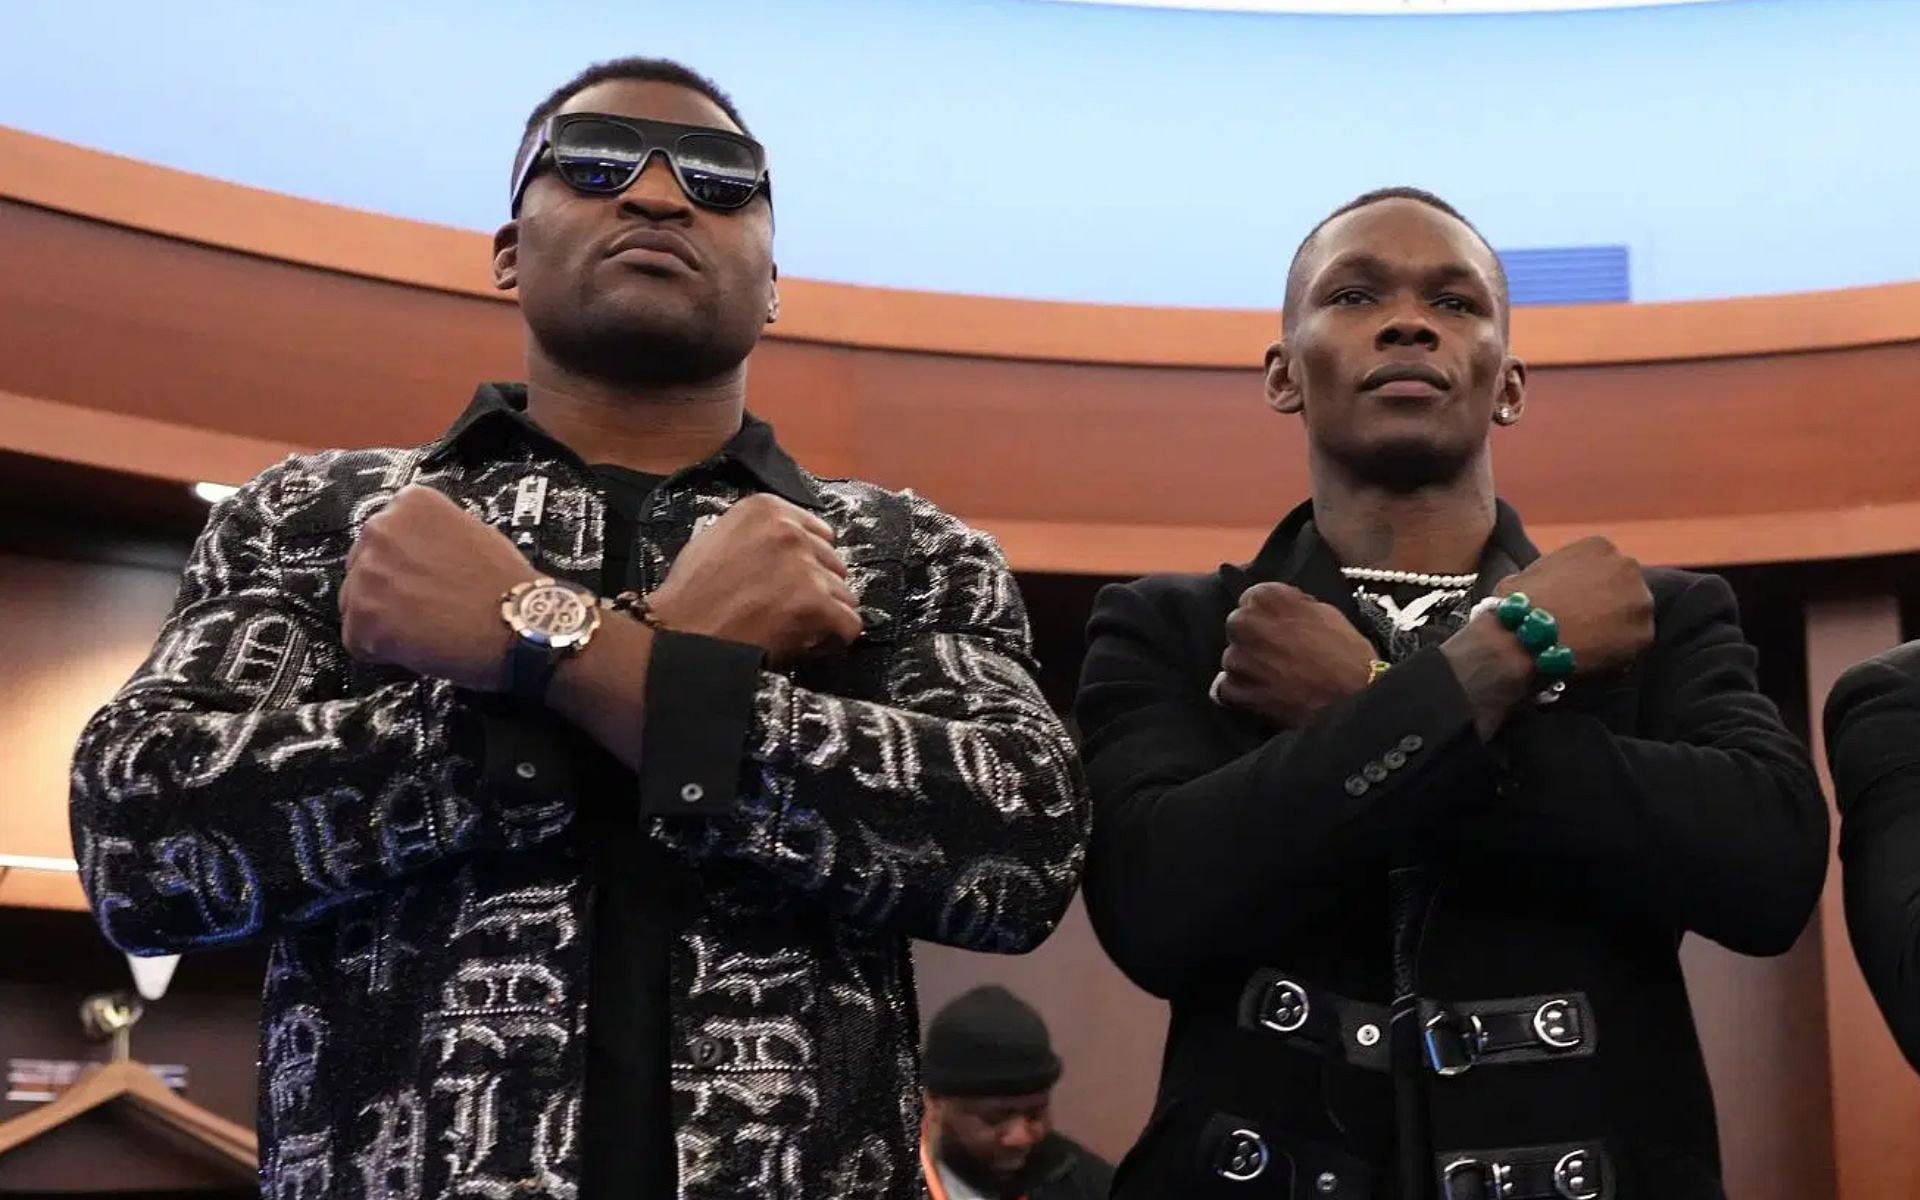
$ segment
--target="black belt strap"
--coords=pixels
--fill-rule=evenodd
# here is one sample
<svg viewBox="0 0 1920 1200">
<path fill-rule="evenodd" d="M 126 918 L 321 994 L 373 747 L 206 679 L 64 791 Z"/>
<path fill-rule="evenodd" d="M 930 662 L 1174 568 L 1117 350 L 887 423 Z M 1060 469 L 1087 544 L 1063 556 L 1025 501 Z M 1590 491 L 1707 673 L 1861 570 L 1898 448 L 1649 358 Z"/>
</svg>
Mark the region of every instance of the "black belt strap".
<svg viewBox="0 0 1920 1200">
<path fill-rule="evenodd" d="M 1591 1056 L 1596 1050 L 1597 1028 L 1585 993 L 1569 992 L 1448 1004 L 1427 1000 L 1420 1001 L 1421 1056 L 1428 1070 L 1444 1076 L 1458 1075 L 1478 1065 L 1502 1065 Z M 1281 970 L 1265 969 L 1255 972 L 1241 994 L 1239 1019 L 1242 1029 L 1283 1038 L 1291 1046 L 1343 1060 L 1365 1070 L 1387 1072 L 1391 1067 L 1390 1036 L 1392 1015 L 1388 1007 L 1356 1000 L 1307 983 Z"/>
<path fill-rule="evenodd" d="M 1458 1075 L 1477 1065 L 1504 1065 L 1593 1056 L 1597 1048 L 1597 1026 L 1584 992 L 1567 992 L 1447 1004 L 1423 1000 L 1423 1049 L 1428 1068 L 1443 1076 Z"/>
<path fill-rule="evenodd" d="M 1441 1200 L 1610 1200 L 1617 1192 L 1610 1157 L 1599 1143 L 1565 1143 L 1560 1145 L 1446 1153 L 1435 1157 Z"/>
<path fill-rule="evenodd" d="M 1385 1073 L 1390 1067 L 1390 1015 L 1388 1007 L 1354 1000 L 1329 990 L 1313 987 L 1282 971 L 1265 969 L 1255 972 L 1242 992 L 1240 1007 L 1241 1028 L 1282 1038 L 1290 1045 L 1347 1061 L 1361 1068 Z"/>
</svg>

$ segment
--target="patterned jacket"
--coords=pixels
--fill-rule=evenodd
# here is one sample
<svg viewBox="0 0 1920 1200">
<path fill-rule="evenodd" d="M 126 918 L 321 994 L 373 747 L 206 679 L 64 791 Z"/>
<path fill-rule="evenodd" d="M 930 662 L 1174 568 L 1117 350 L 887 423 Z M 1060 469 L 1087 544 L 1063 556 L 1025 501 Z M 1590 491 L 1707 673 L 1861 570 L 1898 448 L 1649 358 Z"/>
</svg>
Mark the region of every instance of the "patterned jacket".
<svg viewBox="0 0 1920 1200">
<path fill-rule="evenodd" d="M 520 512 L 524 547 L 542 571 L 598 588 L 604 508 L 588 468 L 524 419 L 522 388 L 487 384 L 455 427 L 428 447 L 295 455 L 214 508 L 151 657 L 82 733 L 72 774 L 72 820 L 83 882 L 100 926 L 118 947 L 150 955 L 271 937 L 261 1048 L 262 1185 L 267 1198 L 575 1197 L 578 1189 L 591 887 L 574 823 L 578 741 L 568 728 L 436 680 L 354 663 L 341 648 L 336 602 L 346 553 L 363 521 L 408 482 L 431 484 L 503 528 Z M 770 428 L 751 418 L 723 453 L 662 483 L 639 526 L 641 568 L 656 585 L 694 527 L 749 492 L 771 490 L 810 506 L 837 528 L 867 629 L 852 650 L 784 674 L 750 669 L 736 711 L 651 705 L 637 811 L 650 837 L 698 880 L 698 902 L 673 939 L 668 1053 L 681 1196 L 892 1200 L 919 1196 L 917 1030 L 909 938 L 1006 953 L 1032 949 L 1053 929 L 1079 879 L 1088 816 L 1072 742 L 1030 678 L 1025 610 L 997 546 L 913 494 L 809 476 L 776 448 Z M 537 521 L 525 520 L 533 477 L 544 478 Z M 715 757 L 713 730 L 739 734 Z M 662 634 L 654 661 L 679 654 Z"/>
</svg>

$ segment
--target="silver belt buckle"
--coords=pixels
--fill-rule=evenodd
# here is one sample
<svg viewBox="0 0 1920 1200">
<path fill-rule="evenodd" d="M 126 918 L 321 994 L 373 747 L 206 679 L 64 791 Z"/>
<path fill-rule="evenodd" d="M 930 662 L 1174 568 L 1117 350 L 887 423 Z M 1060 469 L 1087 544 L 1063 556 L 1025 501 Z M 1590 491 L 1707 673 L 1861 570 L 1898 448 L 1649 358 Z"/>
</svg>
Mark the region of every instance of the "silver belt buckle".
<svg viewBox="0 0 1920 1200">
<path fill-rule="evenodd" d="M 1303 987 L 1290 979 L 1279 979 L 1268 985 L 1261 997 L 1261 1004 L 1258 1020 L 1261 1025 L 1278 1033 L 1289 1034 L 1299 1031 L 1307 1022 L 1311 1009 L 1309 996 Z"/>
<path fill-rule="evenodd" d="M 1547 1046 L 1557 1050 L 1578 1048 L 1584 1037 L 1570 1019 L 1578 1013 L 1572 1000 L 1557 997 L 1540 1005 L 1532 1019 L 1532 1027 L 1538 1040 Z"/>
<path fill-rule="evenodd" d="M 1598 1200 L 1602 1193 L 1603 1181 L 1600 1172 L 1596 1170 L 1591 1151 L 1580 1149 L 1568 1153 L 1560 1159 L 1553 1172 L 1553 1180 L 1556 1191 L 1566 1200 Z"/>
<path fill-rule="evenodd" d="M 1232 1130 L 1215 1169 L 1217 1175 L 1232 1182 L 1250 1182 L 1261 1176 L 1269 1165 L 1270 1153 L 1264 1138 L 1255 1131 L 1245 1128 Z"/>
<path fill-rule="evenodd" d="M 1444 1200 L 1457 1200 L 1453 1185 L 1457 1180 L 1470 1175 L 1479 1175 L 1482 1194 L 1489 1200 L 1507 1200 L 1511 1193 L 1512 1181 L 1512 1168 L 1506 1164 L 1463 1157 L 1448 1163 L 1443 1171 L 1442 1181 L 1447 1194 Z"/>
<path fill-rule="evenodd" d="M 1464 1017 L 1442 1010 L 1429 1019 L 1423 1027 L 1423 1043 L 1429 1064 L 1436 1074 L 1445 1077 L 1457 1076 L 1472 1069 L 1484 1052 L 1487 1038 L 1483 1023 L 1478 1016 L 1470 1014 Z"/>
</svg>

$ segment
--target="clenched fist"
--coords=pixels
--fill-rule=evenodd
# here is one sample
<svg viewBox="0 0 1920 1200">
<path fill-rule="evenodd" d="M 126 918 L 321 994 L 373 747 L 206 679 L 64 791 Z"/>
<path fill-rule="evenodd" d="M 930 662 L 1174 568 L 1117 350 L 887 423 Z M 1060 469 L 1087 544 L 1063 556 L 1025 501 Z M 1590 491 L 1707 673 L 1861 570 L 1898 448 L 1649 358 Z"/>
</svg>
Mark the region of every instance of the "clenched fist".
<svg viewBox="0 0 1920 1200">
<path fill-rule="evenodd" d="M 833 527 L 805 510 L 769 493 L 744 498 L 713 524 L 695 535 L 677 557 L 664 583 L 650 596 L 654 613 L 667 628 L 760 646 L 773 666 L 784 666 L 813 651 L 852 643 L 863 631 L 857 598 L 846 582 L 847 566 L 835 548 Z"/>
<path fill-rule="evenodd" d="M 1546 609 L 1558 622 L 1560 642 L 1574 652 L 1578 674 L 1604 672 L 1630 665 L 1651 645 L 1654 635 L 1654 603 L 1639 563 L 1618 550 L 1609 540 L 1596 535 L 1543 556 L 1526 569 L 1502 581 L 1496 591 L 1500 596 L 1522 591 L 1536 608 Z"/>
<path fill-rule="evenodd" d="M 1226 621 L 1227 645 L 1212 692 L 1219 703 L 1259 714 L 1280 729 L 1298 728 L 1309 721 L 1323 708 L 1364 688 L 1376 650 L 1342 612 L 1287 584 L 1267 582 L 1248 588 Z"/>
<path fill-rule="evenodd" d="M 508 538 L 432 488 L 416 485 L 401 489 L 383 509 L 368 518 L 350 551 L 339 596 L 343 643 L 350 654 L 363 661 L 393 665 L 475 690 L 496 690 L 504 686 L 504 666 L 510 635 L 500 616 L 500 596 L 514 585 L 535 577 L 535 570 Z"/>
</svg>

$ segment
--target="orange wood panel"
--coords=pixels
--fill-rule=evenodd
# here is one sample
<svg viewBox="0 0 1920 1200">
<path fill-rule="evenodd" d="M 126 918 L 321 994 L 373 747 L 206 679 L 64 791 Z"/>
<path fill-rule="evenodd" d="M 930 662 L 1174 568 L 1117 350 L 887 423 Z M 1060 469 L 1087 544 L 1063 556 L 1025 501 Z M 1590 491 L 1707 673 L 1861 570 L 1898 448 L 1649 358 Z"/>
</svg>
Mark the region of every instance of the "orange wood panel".
<svg viewBox="0 0 1920 1200">
<path fill-rule="evenodd" d="M 279 195 L 114 156 L 14 130 L 0 129 L 0 197 L 272 259 L 414 286 L 498 299 L 487 277 L 487 236 Z M 1141 307 L 1014 300 L 792 280 L 783 284 L 786 315 L 773 338 L 999 358 L 1220 367 L 1253 366 L 1278 325 L 1272 312 Z M 1828 292 L 1666 304 L 1526 308 L 1515 315 L 1516 346 L 1538 365 L 1609 363 L 1749 355 L 1879 344 L 1920 339 L 1920 283 Z M 1275 279 L 1283 272 L 1286 248 L 1274 247 Z"/>
<path fill-rule="evenodd" d="M 156 475 L 185 482 L 202 481 L 240 483 L 288 454 L 308 448 L 135 416 L 0 392 L 0 449 L 133 474 Z"/>
<path fill-rule="evenodd" d="M 1829 880 L 1819 914 L 1825 969 L 1826 1033 L 1829 1052 L 1838 1200 L 1883 1200 L 1920 1194 L 1920 1083 L 1895 1044 L 1862 975 L 1847 932 L 1837 856 L 1831 860 Z M 1807 617 L 1808 686 L 1816 762 L 1830 798 L 1832 786 L 1819 719 L 1828 692 L 1841 673 L 1863 659 L 1898 644 L 1902 636 L 1898 604 L 1891 595 L 1819 601 L 1809 606 Z"/>
<path fill-rule="evenodd" d="M 521 328 L 513 306 L 243 255 L 0 202 L 0 339 L 0 390 L 272 442 L 302 445 L 372 445 L 421 441 L 436 434 L 465 402 L 476 379 L 517 377 L 522 370 Z"/>
<path fill-rule="evenodd" d="M 0 868 L 0 908 L 37 908 L 76 911 L 87 910 L 86 900 L 76 875 L 72 873 Z"/>
<path fill-rule="evenodd" d="M 114 693 L 146 655 L 179 583 L 173 571 L 70 562 L 0 554 L 0 661 L 5 663 L 5 686 L 0 688 L 0 762 L 6 763 L 6 802 L 0 802 L 0 854 L 66 859 L 73 857 L 65 805 L 72 748 L 87 717 Z M 78 882 L 70 875 L 15 868 L 0 873 L 0 905 L 82 908 Z"/>
<path fill-rule="evenodd" d="M 463 405 L 475 380 L 519 375 L 522 331 L 510 304 L 472 291 L 380 280 L 0 199 L 0 416 L 0 446 L 170 478 L 237 478 L 294 447 L 415 443 L 435 435 Z M 770 339 L 753 358 L 753 404 L 814 469 L 912 487 L 999 535 L 1021 569 L 1110 573 L 1202 568 L 1248 555 L 1277 515 L 1308 491 L 1300 426 L 1262 406 L 1256 369 L 1014 359 Z M 1536 370 L 1528 419 L 1496 441 L 1502 491 L 1523 508 L 1544 546 L 1602 530 L 1648 561 L 1729 564 L 1898 553 L 1920 548 L 1920 476 L 1907 467 L 1920 434 L 1911 381 L 1920 377 L 1920 337 L 1887 345 Z M 233 189 L 174 172 L 161 181 L 206 204 Z M 101 155 L 0 136 L 0 149 L 18 143 L 101 169 Z M 247 211 L 298 213 L 304 202 L 247 193 Z M 161 187 L 153 208 L 182 207 Z M 1840 299 L 1807 311 L 1851 311 Z"/>
</svg>

